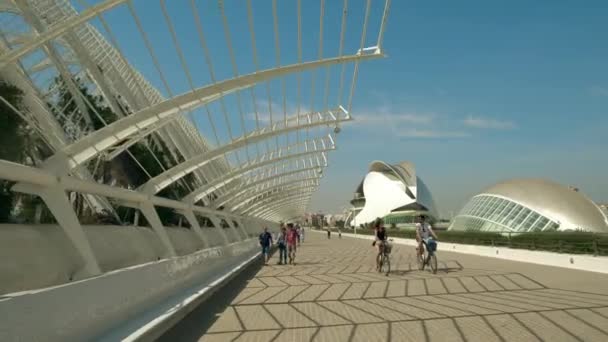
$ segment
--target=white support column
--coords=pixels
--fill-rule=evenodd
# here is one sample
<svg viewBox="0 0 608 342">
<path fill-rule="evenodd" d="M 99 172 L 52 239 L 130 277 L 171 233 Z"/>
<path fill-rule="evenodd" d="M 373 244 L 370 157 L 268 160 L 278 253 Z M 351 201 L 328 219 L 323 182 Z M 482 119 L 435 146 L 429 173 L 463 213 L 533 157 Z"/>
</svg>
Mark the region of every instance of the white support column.
<svg viewBox="0 0 608 342">
<path fill-rule="evenodd" d="M 166 230 L 161 221 L 155 208 L 153 204 L 147 201 L 139 204 L 139 208 L 144 215 L 146 219 L 149 223 L 158 236 L 165 248 L 167 252 L 167 257 L 172 257 L 176 256 L 175 250 L 169 238 Z"/>
<path fill-rule="evenodd" d="M 221 225 L 221 220 L 220 220 L 214 215 L 207 215 L 208 218 L 212 221 L 213 225 L 217 228 L 224 239 L 225 245 L 226 245 L 230 244 L 230 240 L 224 229 Z"/>
<path fill-rule="evenodd" d="M 240 231 L 240 235 L 242 236 L 241 241 L 247 240 L 248 239 L 248 235 L 241 224 L 238 225 L 238 228 L 235 226 L 232 220 L 226 220 L 230 226 L 232 226 L 236 231 Z"/>
<path fill-rule="evenodd" d="M 85 232 L 83 229 L 64 189 L 58 186 L 51 188 L 44 188 L 34 185 L 25 185 L 19 189 L 22 192 L 40 196 L 43 200 L 57 221 L 59 225 L 72 243 L 84 262 L 84 266 L 82 272 L 75 275 L 80 279 L 97 275 L 102 273 Z"/>
<path fill-rule="evenodd" d="M 244 223 L 244 220 L 242 219 L 234 219 L 234 220 L 239 226 L 245 235 L 246 239 L 250 238 L 249 237 L 249 234 Z"/>
<path fill-rule="evenodd" d="M 241 235 L 234 225 L 230 222 L 230 220 L 224 217 L 222 219 L 225 221 L 233 232 L 235 236 L 238 241 L 242 241 L 245 240 Z"/>
<path fill-rule="evenodd" d="M 200 239 L 203 244 L 204 248 L 209 248 L 210 244 L 209 243 L 205 237 L 200 226 L 192 209 L 187 209 L 189 210 L 184 210 L 181 212 L 186 219 L 187 219 L 191 226 L 194 231 Z"/>
<path fill-rule="evenodd" d="M 134 217 L 134 223 L 133 221 L 134 226 L 139 226 L 140 211 L 139 210 L 135 210 Z"/>
</svg>

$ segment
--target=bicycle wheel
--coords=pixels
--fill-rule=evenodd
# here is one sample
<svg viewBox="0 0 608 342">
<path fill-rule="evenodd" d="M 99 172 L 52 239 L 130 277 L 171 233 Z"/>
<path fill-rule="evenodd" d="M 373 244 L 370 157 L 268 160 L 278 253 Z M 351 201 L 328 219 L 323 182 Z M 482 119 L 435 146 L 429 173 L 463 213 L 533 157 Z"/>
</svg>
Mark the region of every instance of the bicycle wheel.
<svg viewBox="0 0 608 342">
<path fill-rule="evenodd" d="M 383 255 L 382 260 L 381 270 L 380 271 L 388 276 L 388 275 L 390 271 L 390 260 L 387 254 Z"/>
<path fill-rule="evenodd" d="M 437 272 L 437 259 L 435 254 L 434 254 L 430 256 L 430 266 L 433 274 L 436 274 Z"/>
<path fill-rule="evenodd" d="M 418 269 L 421 270 L 423 270 L 425 266 L 425 257 L 423 253 L 423 255 L 419 255 L 417 254 Z"/>
</svg>

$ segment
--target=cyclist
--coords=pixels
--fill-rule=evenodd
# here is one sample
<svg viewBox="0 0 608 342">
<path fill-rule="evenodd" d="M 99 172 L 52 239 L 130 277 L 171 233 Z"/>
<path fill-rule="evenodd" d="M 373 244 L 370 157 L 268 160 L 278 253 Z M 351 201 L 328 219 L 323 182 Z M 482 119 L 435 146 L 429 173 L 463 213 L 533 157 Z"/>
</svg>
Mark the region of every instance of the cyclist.
<svg viewBox="0 0 608 342">
<path fill-rule="evenodd" d="M 420 223 L 416 223 L 416 240 L 418 244 L 417 253 L 420 257 L 424 254 L 424 250 L 423 245 L 426 246 L 428 241 L 431 236 L 436 240 L 438 240 L 436 235 L 433 230 L 431 225 L 426 222 L 426 218 L 424 215 L 420 215 L 419 218 Z"/>
<path fill-rule="evenodd" d="M 372 245 L 378 245 L 378 253 L 376 259 L 376 268 L 380 270 L 380 264 L 382 255 L 387 239 L 387 233 L 382 221 L 379 217 L 374 224 L 375 236 L 374 241 Z"/>
<path fill-rule="evenodd" d="M 260 234 L 259 239 L 260 246 L 262 247 L 262 253 L 264 260 L 264 261 L 267 266 L 270 255 L 270 248 L 272 245 L 273 240 L 272 235 L 272 234 L 268 232 L 268 228 L 264 226 L 264 231 Z"/>
</svg>

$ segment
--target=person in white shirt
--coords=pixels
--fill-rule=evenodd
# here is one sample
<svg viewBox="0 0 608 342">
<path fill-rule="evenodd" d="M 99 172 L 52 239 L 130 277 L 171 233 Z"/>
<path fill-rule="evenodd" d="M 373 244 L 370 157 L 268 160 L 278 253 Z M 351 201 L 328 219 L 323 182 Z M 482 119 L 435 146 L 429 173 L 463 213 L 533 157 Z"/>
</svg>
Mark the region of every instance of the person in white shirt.
<svg viewBox="0 0 608 342">
<path fill-rule="evenodd" d="M 423 244 L 426 245 L 427 240 L 432 236 L 436 240 L 438 240 L 436 235 L 433 230 L 431 225 L 425 221 L 425 216 L 420 214 L 419 218 L 420 222 L 416 224 L 416 239 L 418 244 L 417 251 L 419 256 L 423 255 L 424 251 Z"/>
<path fill-rule="evenodd" d="M 300 238 L 301 242 L 304 242 L 305 236 L 305 234 L 304 227 L 300 227 Z"/>
</svg>

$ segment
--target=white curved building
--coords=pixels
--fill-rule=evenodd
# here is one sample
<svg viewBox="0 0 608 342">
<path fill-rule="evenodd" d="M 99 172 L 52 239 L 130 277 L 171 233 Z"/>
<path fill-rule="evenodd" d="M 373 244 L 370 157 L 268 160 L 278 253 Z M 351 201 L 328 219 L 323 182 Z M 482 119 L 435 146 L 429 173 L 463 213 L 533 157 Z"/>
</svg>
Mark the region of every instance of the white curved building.
<svg viewBox="0 0 608 342">
<path fill-rule="evenodd" d="M 357 226 L 371 222 L 379 217 L 384 218 L 386 224 L 404 224 L 413 223 L 415 216 L 424 213 L 433 219 L 437 216 L 434 202 L 429 190 L 424 183 L 416 174 L 414 165 L 410 162 L 406 162 L 390 165 L 381 161 L 375 161 L 370 164 L 368 173 L 358 187 L 351 203 L 354 207 L 353 219 L 349 222 L 351 226 Z"/>
<path fill-rule="evenodd" d="M 583 230 L 593 232 L 608 232 L 608 218 L 596 204 L 576 189 L 570 188 L 551 181 L 540 179 L 514 179 L 498 183 L 486 189 L 471 199 L 454 219 L 449 229 L 467 231 L 508 231 L 517 232 Z"/>
</svg>

